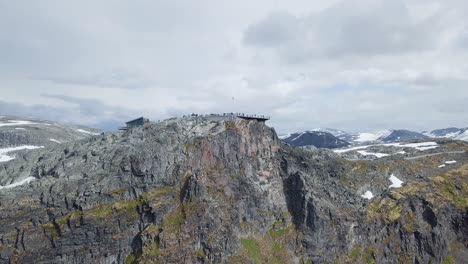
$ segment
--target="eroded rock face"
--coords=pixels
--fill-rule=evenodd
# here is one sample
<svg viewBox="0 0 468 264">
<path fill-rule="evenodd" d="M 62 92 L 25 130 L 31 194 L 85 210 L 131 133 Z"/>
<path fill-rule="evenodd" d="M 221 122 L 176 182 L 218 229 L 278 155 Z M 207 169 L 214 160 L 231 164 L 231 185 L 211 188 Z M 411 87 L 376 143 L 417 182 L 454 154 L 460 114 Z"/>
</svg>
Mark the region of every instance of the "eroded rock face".
<svg viewBox="0 0 468 264">
<path fill-rule="evenodd" d="M 455 261 L 467 256 L 467 206 L 466 170 L 461 164 L 453 175 L 448 172 L 438 179 L 421 179 L 409 173 L 408 178 L 414 179 L 414 184 L 391 192 L 382 191 L 371 201 L 362 198 L 354 185 L 348 184 L 350 175 L 355 175 L 357 164 L 341 159 L 333 153 L 322 150 L 304 150 L 281 144 L 274 130 L 256 121 L 215 122 L 196 117 L 170 120 L 117 134 L 106 134 L 27 154 L 24 158 L 5 163 L 0 169 L 0 179 L 31 176 L 37 178 L 28 185 L 0 191 L 0 262 L 21 263 L 331 263 L 398 263 L 439 263 L 447 259 Z M 380 182 L 389 177 L 381 174 Z M 379 177 L 375 172 L 371 179 Z"/>
</svg>

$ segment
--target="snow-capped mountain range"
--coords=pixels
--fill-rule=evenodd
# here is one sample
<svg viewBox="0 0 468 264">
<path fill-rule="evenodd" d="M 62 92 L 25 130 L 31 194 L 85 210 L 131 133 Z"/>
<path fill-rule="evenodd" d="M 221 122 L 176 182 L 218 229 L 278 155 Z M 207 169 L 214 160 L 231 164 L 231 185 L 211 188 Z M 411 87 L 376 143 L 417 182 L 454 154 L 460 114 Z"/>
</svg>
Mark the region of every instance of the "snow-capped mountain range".
<svg viewBox="0 0 468 264">
<path fill-rule="evenodd" d="M 296 146 L 314 146 L 320 148 L 339 148 L 346 147 L 350 145 L 350 143 L 333 135 L 332 133 L 323 131 L 304 131 L 306 132 L 301 132 L 279 137 L 286 143 Z"/>
<path fill-rule="evenodd" d="M 422 133 L 427 136 L 434 138 L 447 138 L 459 140 L 468 141 L 468 128 L 460 128 L 450 127 L 452 128 L 439 129 L 428 132 L 429 131 L 423 131 Z"/>
<path fill-rule="evenodd" d="M 427 140 L 431 138 L 444 138 L 468 141 L 468 128 L 450 128 L 419 132 L 401 129 L 393 130 L 384 130 L 372 132 L 349 133 L 342 130 L 327 128 L 318 128 L 309 131 L 299 132 L 280 136 L 280 139 L 289 144 L 297 146 L 306 146 L 310 145 L 322 148 L 340 148 L 349 145 L 363 145 L 375 143 L 382 143 L 405 142 Z"/>
<path fill-rule="evenodd" d="M 64 143 L 71 142 L 92 136 L 99 135 L 101 131 L 94 129 L 81 126 L 60 124 L 56 122 L 42 120 L 31 118 L 8 116 L 0 116 L 0 163 L 12 160 L 19 155 L 19 152 L 24 153 L 35 149 L 50 148 Z"/>
</svg>

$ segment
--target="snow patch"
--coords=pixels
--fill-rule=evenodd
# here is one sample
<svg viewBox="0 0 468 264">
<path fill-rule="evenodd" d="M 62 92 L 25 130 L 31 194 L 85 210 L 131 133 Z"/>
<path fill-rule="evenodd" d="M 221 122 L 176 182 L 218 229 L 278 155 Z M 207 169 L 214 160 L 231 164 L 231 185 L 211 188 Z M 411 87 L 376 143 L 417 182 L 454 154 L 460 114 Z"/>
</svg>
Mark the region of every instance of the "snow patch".
<svg viewBox="0 0 468 264">
<path fill-rule="evenodd" d="M 459 135 L 454 138 L 458 140 L 468 141 L 468 129 Z"/>
<path fill-rule="evenodd" d="M 454 138 L 460 133 L 458 132 L 451 132 L 453 133 L 449 133 L 442 137 L 449 138 Z"/>
<path fill-rule="evenodd" d="M 28 177 L 18 182 L 13 183 L 8 185 L 2 186 L 0 186 L 0 190 L 5 189 L 13 188 L 19 186 L 26 184 L 28 184 L 32 181 L 36 179 L 37 178 L 32 177 Z"/>
<path fill-rule="evenodd" d="M 360 196 L 366 199 L 370 199 L 369 200 L 373 198 L 374 196 L 372 192 L 371 191 L 367 191 L 362 195 Z"/>
<path fill-rule="evenodd" d="M 461 132 L 455 132 L 449 133 L 442 135 L 438 135 L 434 134 L 431 132 L 427 132 L 422 134 L 424 134 L 424 135 L 434 138 L 452 138 L 452 139 L 457 137 L 460 133 Z"/>
<path fill-rule="evenodd" d="M 396 143 L 384 144 L 387 146 L 392 146 L 405 147 L 414 148 L 421 151 L 437 148 L 438 146 L 439 145 L 435 142 L 421 142 L 419 143 L 410 143 L 404 144 L 400 143 Z"/>
<path fill-rule="evenodd" d="M 338 149 L 332 150 L 336 153 L 342 153 L 351 151 L 355 150 L 359 150 L 368 148 L 374 145 L 368 145 L 366 146 L 361 146 L 349 148 L 343 149 Z"/>
<path fill-rule="evenodd" d="M 391 188 L 398 188 L 402 187 L 402 185 L 403 181 L 402 181 L 396 177 L 395 178 L 394 174 L 391 174 L 390 178 L 388 179 L 393 183 L 388 187 Z"/>
<path fill-rule="evenodd" d="M 387 130 L 381 130 L 383 131 L 379 131 L 371 133 L 359 133 L 357 136 L 359 137 L 353 141 L 359 142 L 376 141 L 383 137 L 387 136 L 391 134 L 391 131 Z"/>
<path fill-rule="evenodd" d="M 9 161 L 15 159 L 15 157 L 14 156 L 6 155 L 10 152 L 27 149 L 30 150 L 34 149 L 43 148 L 43 146 L 32 146 L 24 145 L 26 146 L 21 146 L 5 148 L 1 148 L 0 151 L 0 162 L 4 162 Z"/>
<path fill-rule="evenodd" d="M 88 131 L 81 129 L 77 129 L 78 132 L 89 134 L 94 135 L 98 135 L 101 133 L 97 133 Z"/>
<path fill-rule="evenodd" d="M 425 151 L 423 150 L 433 149 L 438 147 L 438 144 L 435 142 L 422 142 L 420 143 L 395 143 L 377 144 L 360 146 L 343 149 L 338 149 L 332 150 L 336 153 L 342 153 L 351 151 L 356 150 L 361 150 L 369 148 L 375 146 L 384 146 L 391 147 L 389 146 L 405 148 L 406 147 L 410 148 L 414 148 L 418 150 Z M 404 154 L 407 152 L 402 151 L 397 153 L 399 154 Z"/>
<path fill-rule="evenodd" d="M 360 154 L 365 156 L 369 155 L 374 156 L 378 158 L 380 158 L 384 157 L 389 156 L 389 154 L 381 153 L 376 153 L 368 152 L 364 150 L 358 150 L 357 152 Z"/>
<path fill-rule="evenodd" d="M 307 132 L 300 132 L 302 133 L 298 133 L 300 134 L 290 141 L 295 141 L 296 140 L 305 134 Z"/>
<path fill-rule="evenodd" d="M 402 154 L 402 155 L 407 153 L 404 151 L 400 151 L 395 153 L 396 154 Z"/>
<path fill-rule="evenodd" d="M 418 150 L 425 151 L 423 150 L 433 149 L 438 147 L 438 144 L 435 142 L 422 142 L 418 143 L 395 143 L 379 144 L 382 146 L 386 146 L 403 147 L 414 148 Z"/>
<path fill-rule="evenodd" d="M 15 128 L 15 130 L 27 130 L 24 128 Z"/>
<path fill-rule="evenodd" d="M 9 120 L 6 122 L 0 122 L 0 127 L 7 126 L 14 126 L 29 125 L 33 125 L 38 124 L 33 122 L 24 120 Z"/>
<path fill-rule="evenodd" d="M 290 132 L 289 134 L 281 135 L 278 136 L 278 138 L 283 140 L 291 136 Z"/>
<path fill-rule="evenodd" d="M 60 144 L 63 143 L 55 139 L 49 139 L 50 141 Z"/>
<path fill-rule="evenodd" d="M 443 165 L 439 165 L 438 168 L 442 168 L 446 166 L 445 164 L 441 164 Z"/>
<path fill-rule="evenodd" d="M 450 161 L 446 161 L 445 164 L 454 164 L 458 161 L 452 160 Z"/>
</svg>

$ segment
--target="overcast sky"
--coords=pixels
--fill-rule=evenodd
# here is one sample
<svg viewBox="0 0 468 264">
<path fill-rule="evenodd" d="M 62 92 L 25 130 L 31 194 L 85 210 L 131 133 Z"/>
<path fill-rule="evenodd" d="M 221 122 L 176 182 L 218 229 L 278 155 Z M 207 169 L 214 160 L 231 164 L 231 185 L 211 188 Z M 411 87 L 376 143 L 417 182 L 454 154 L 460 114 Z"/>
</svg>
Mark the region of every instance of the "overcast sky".
<svg viewBox="0 0 468 264">
<path fill-rule="evenodd" d="M 335 1 L 295 0 L 279 1 L 263 0 L 211 1 L 205 0 L 51 1 L 0 0 L 0 114 L 30 116 L 64 122 L 82 124 L 108 130 L 129 119 L 143 115 L 155 120 L 191 113 L 238 112 L 263 114 L 272 116 L 270 123 L 280 134 L 320 127 L 329 127 L 355 131 L 364 131 L 391 128 L 405 128 L 421 130 L 453 126 L 468 127 L 468 5 L 466 0 L 349 0 Z"/>
</svg>

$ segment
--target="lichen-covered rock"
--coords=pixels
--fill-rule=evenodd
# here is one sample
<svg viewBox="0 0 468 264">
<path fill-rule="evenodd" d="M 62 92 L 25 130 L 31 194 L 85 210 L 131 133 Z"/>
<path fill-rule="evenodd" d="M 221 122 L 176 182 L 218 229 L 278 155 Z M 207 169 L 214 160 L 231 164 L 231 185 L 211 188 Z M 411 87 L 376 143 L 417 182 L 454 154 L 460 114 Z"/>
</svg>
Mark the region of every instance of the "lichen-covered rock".
<svg viewBox="0 0 468 264">
<path fill-rule="evenodd" d="M 4 163 L 0 168 L 0 181 L 35 177 L 30 184 L 0 191 L 0 263 L 15 263 L 347 263 L 435 263 L 464 261 L 467 254 L 467 182 L 466 154 L 459 154 L 460 163 L 444 170 L 423 169 L 427 161 L 408 162 L 347 161 L 326 150 L 305 150 L 285 145 L 279 141 L 274 130 L 259 122 L 242 120 L 214 122 L 201 118 L 173 119 L 120 133 L 105 134 L 25 154 L 23 158 Z M 399 173 L 406 184 L 400 189 L 388 190 L 390 173 Z M 373 188 L 376 197 L 369 201 L 361 197 L 362 185 Z"/>
</svg>

